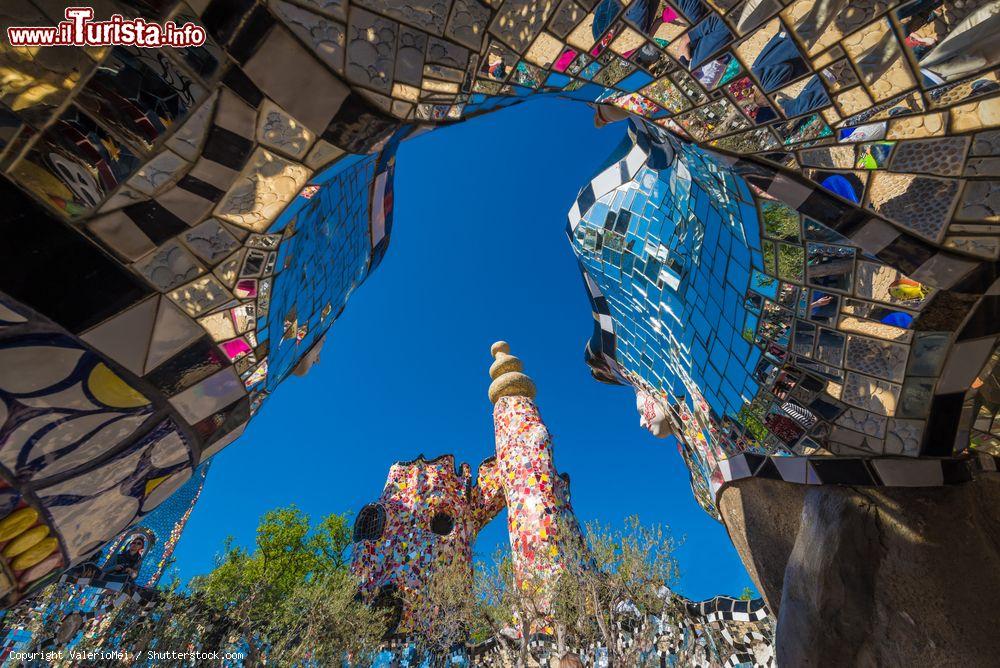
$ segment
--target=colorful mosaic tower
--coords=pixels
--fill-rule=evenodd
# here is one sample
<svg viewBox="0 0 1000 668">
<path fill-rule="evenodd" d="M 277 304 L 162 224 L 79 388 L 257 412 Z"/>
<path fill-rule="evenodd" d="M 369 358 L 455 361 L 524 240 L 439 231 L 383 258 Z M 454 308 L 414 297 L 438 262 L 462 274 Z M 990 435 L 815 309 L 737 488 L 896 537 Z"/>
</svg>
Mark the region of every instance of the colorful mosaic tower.
<svg viewBox="0 0 1000 668">
<path fill-rule="evenodd" d="M 524 372 L 522 362 L 511 354 L 507 342 L 497 342 L 490 348 L 495 360 L 490 369 L 491 383 L 488 395 L 495 408 L 493 412 L 497 453 L 494 466 L 488 470 L 488 475 L 498 477 L 506 502 L 509 535 L 516 577 L 521 588 L 538 591 L 540 609 L 547 607 L 549 588 L 563 571 L 580 567 L 584 541 L 569 501 L 569 478 L 555 470 L 551 437 L 534 402 L 535 385 Z"/>
<path fill-rule="evenodd" d="M 471 581 L 472 547 L 480 530 L 506 507 L 510 540 L 518 586 L 537 592 L 540 609 L 547 605 L 548 588 L 567 565 L 579 566 L 583 538 L 569 502 L 569 478 L 555 471 L 550 437 L 533 402 L 535 386 L 503 341 L 492 346 L 490 401 L 495 404 L 496 455 L 481 463 L 476 484 L 472 483 L 469 465 L 464 463 L 456 470 L 453 456 L 447 455 L 428 461 L 422 457 L 392 465 L 380 500 L 361 509 L 355 522 L 352 570 L 360 581 L 363 599 L 393 609 L 394 632 L 402 635 L 419 629 L 424 602 L 432 579 L 445 569 L 456 568 Z"/>
<path fill-rule="evenodd" d="M 379 500 L 362 508 L 355 521 L 352 570 L 361 583 L 360 593 L 366 600 L 392 609 L 390 628 L 396 633 L 405 634 L 418 629 L 422 622 L 423 600 L 434 576 L 446 569 L 455 569 L 468 579 L 471 591 L 472 546 L 479 530 L 499 512 L 498 497 L 492 496 L 488 504 L 473 490 L 469 465 L 464 463 L 456 470 L 453 456 L 447 455 L 426 461 L 421 454 L 416 460 L 395 463 L 390 469 L 387 481 Z"/>
</svg>

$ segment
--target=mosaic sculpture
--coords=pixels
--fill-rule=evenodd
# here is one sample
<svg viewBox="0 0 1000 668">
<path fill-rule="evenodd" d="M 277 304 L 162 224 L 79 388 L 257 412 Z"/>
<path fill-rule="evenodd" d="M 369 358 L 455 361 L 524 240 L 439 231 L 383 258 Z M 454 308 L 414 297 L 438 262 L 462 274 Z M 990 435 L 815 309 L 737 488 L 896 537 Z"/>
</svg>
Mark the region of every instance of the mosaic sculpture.
<svg viewBox="0 0 1000 668">
<path fill-rule="evenodd" d="M 355 521 L 352 571 L 361 583 L 360 593 L 365 600 L 390 609 L 390 632 L 399 636 L 420 630 L 421 619 L 432 614 L 426 604 L 432 578 L 449 569 L 457 569 L 468 582 L 471 596 L 472 548 L 479 531 L 506 508 L 517 586 L 531 589 L 538 611 L 548 609 L 551 585 L 568 566 L 579 568 L 582 535 L 569 502 L 569 477 L 555 471 L 550 438 L 534 403 L 535 386 L 505 342 L 497 342 L 492 348 L 490 399 L 495 405 L 496 455 L 482 462 L 474 485 L 468 463 L 457 468 L 451 454 L 428 461 L 421 456 L 415 460 L 393 464 L 378 502 L 363 507 Z"/>
<path fill-rule="evenodd" d="M 497 342 L 490 348 L 495 360 L 490 368 L 491 384 L 487 393 L 493 405 L 496 451 L 495 467 L 489 467 L 487 475 L 480 471 L 481 484 L 485 475 L 498 477 L 503 490 L 515 577 L 519 588 L 533 592 L 538 610 L 548 610 L 552 588 L 561 573 L 576 572 L 585 565 L 583 536 L 570 504 L 569 475 L 558 473 L 554 465 L 551 438 L 534 401 L 535 387 L 530 377 L 524 374 L 522 362 L 511 354 L 507 342 Z"/>
<path fill-rule="evenodd" d="M 352 571 L 361 584 L 360 592 L 364 599 L 390 610 L 390 632 L 403 634 L 416 630 L 427 612 L 423 600 L 435 574 L 452 568 L 468 577 L 471 594 L 472 547 L 477 533 L 500 509 L 494 504 L 483 505 L 480 495 L 473 487 L 468 463 L 456 470 L 453 456 L 445 455 L 429 461 L 421 456 L 411 462 L 398 462 L 391 467 L 385 487 L 377 502 L 363 507 L 355 520 L 352 555 Z"/>
<path fill-rule="evenodd" d="M 143 535 L 146 540 L 146 548 L 143 557 L 142 564 L 134 581 L 139 586 L 150 588 L 156 587 L 160 579 L 172 562 L 172 555 L 204 487 L 210 464 L 210 461 L 198 466 L 190 479 L 168 499 L 139 523 L 130 528 L 108 544 L 105 548 L 100 562 L 105 564 L 136 535 Z"/>
<path fill-rule="evenodd" d="M 467 579 L 471 596 L 472 548 L 479 531 L 505 508 L 514 569 L 514 586 L 532 598 L 532 609 L 542 613 L 543 620 L 532 624 L 531 654 L 542 666 L 555 650 L 551 620 L 545 620 L 556 580 L 564 573 L 578 573 L 589 566 L 584 538 L 570 504 L 568 475 L 557 473 L 553 460 L 552 440 L 535 403 L 536 387 L 505 341 L 493 344 L 488 396 L 494 407 L 496 455 L 480 464 L 477 483 L 473 486 L 467 463 L 456 470 L 451 454 L 428 461 L 423 458 L 393 464 L 379 502 L 362 507 L 355 522 L 352 570 L 361 583 L 360 594 L 367 601 L 390 610 L 390 632 L 395 638 L 394 653 L 406 654 L 408 634 L 419 634 L 433 613 L 431 580 L 446 569 L 458 567 Z M 664 588 L 664 614 L 652 621 L 660 632 L 656 644 L 661 658 L 708 666 L 736 665 L 744 661 L 756 666 L 773 666 L 773 620 L 763 600 L 739 601 L 723 596 L 696 604 Z M 475 665 L 503 665 L 487 644 L 469 649 Z M 594 656 L 596 648 L 577 649 L 580 656 Z M 513 619 L 509 633 L 521 633 Z"/>
<path fill-rule="evenodd" d="M 22 602 L 4 615 L 0 629 L 0 666 L 18 665 L 18 661 L 8 656 L 15 651 L 62 651 L 69 661 L 69 653 L 85 644 L 88 651 L 94 651 L 98 645 L 108 652 L 121 648 L 125 631 L 137 624 L 169 616 L 169 609 L 164 608 L 156 587 L 165 570 L 172 562 L 172 554 L 203 488 L 210 464 L 206 462 L 197 468 L 191 478 L 153 512 L 110 542 L 95 561 L 84 564 L 63 576 L 47 593 Z M 125 570 L 115 568 L 117 555 L 128 551 L 130 545 L 137 537 L 142 539 L 143 546 L 133 575 Z M 131 637 L 133 643 L 142 639 Z"/>
<path fill-rule="evenodd" d="M 948 294 L 934 291 L 834 229 L 818 188 L 807 197 L 817 206 L 806 215 L 764 192 L 725 160 L 643 123 L 634 123 L 631 136 L 581 194 L 569 215 L 568 233 L 583 270 L 594 313 L 595 332 L 586 349 L 595 378 L 635 387 L 641 424 L 658 437 L 675 436 L 699 504 L 725 523 L 751 575 L 779 617 L 779 655 L 792 665 L 818 660 L 851 664 L 861 659 L 848 648 L 871 643 L 887 652 L 878 660 L 935 662 L 988 655 L 994 650 L 986 627 L 955 634 L 934 621 L 972 608 L 988 627 L 994 615 L 960 575 L 928 576 L 947 552 L 932 546 L 962 543 L 971 564 L 1000 563 L 991 535 L 997 522 L 989 508 L 997 494 L 995 449 L 987 438 L 951 435 L 954 450 L 941 448 L 938 429 L 945 420 L 994 410 L 993 362 L 972 382 L 964 411 L 950 412 L 934 395 L 969 368 L 969 358 L 948 349 L 964 339 L 946 332 Z M 880 610 L 923 608 L 904 582 L 924 581 L 924 592 L 952 600 L 953 612 L 939 617 L 922 609 L 919 624 L 937 627 L 929 642 L 934 649 L 903 650 L 885 641 L 892 614 Z M 841 632 L 822 631 L 825 609 L 846 597 L 859 605 Z M 913 552 L 914 526 L 920 526 L 920 558 Z M 978 587 L 1000 587 L 991 570 Z M 832 584 L 843 577 L 854 583 L 846 589 Z M 956 528 L 955 517 L 968 517 L 963 529 Z M 878 590 L 877 605 L 864 604 Z"/>
<path fill-rule="evenodd" d="M 687 209 L 668 216 L 696 230 L 708 213 L 743 227 L 751 257 L 713 265 L 713 277 L 750 302 L 715 301 L 735 329 L 725 362 L 712 341 L 699 342 L 714 364 L 676 364 L 665 386 L 666 360 L 684 357 L 685 332 L 672 349 L 626 336 L 601 306 L 600 270 L 587 269 L 602 332 L 621 336 L 633 358 L 617 358 L 612 340 L 591 351 L 622 366 L 608 378 L 638 386 L 651 415 L 679 415 L 678 432 L 699 501 L 712 513 L 727 485 L 754 477 L 825 486 L 844 482 L 894 490 L 984 479 L 998 449 L 996 341 L 1000 326 L 998 209 L 1000 12 L 995 1 L 821 2 L 814 0 L 586 0 L 284 1 L 101 0 L 95 11 L 203 24 L 210 38 L 204 46 L 157 50 L 120 47 L 15 48 L 0 44 L 0 165 L 5 239 L 0 256 L 0 475 L 9 490 L 6 515 L 22 510 L 32 559 L 0 555 L 0 592 L 10 604 L 63 569 L 82 562 L 182 486 L 195 467 L 236 439 L 278 383 L 314 364 L 327 329 L 386 251 L 392 224 L 394 155 L 400 140 L 417 132 L 549 94 L 596 105 L 600 122 L 631 115 L 639 135 L 664 148 L 653 170 L 667 170 L 677 154 L 693 170 Z M 676 243 L 641 250 L 649 280 L 676 292 L 697 267 L 670 266 L 699 243 L 707 259 L 721 237 L 681 234 Z M 640 151 L 583 191 L 569 218 L 580 220 L 604 195 L 633 178 L 645 153 Z M 4 26 L 53 25 L 63 18 L 59 4 L 12 0 L 0 9 Z M 601 240 L 600 259 L 615 271 L 625 266 Z M 698 193 L 705 189 L 734 210 L 721 211 Z M 619 216 L 613 226 L 623 241 L 631 229 Z"/>
<path fill-rule="evenodd" d="M 817 208 L 807 216 L 758 188 L 724 160 L 644 123 L 631 127 L 633 143 L 583 190 L 570 215 L 568 234 L 583 267 L 598 327 L 586 351 L 597 378 L 635 385 L 643 424 L 658 436 L 677 434 L 692 472 L 696 496 L 714 514 L 714 496 L 725 482 L 750 475 L 771 475 L 795 483 L 909 486 L 962 482 L 982 467 L 993 468 L 992 457 L 940 460 L 935 470 L 917 457 L 961 453 L 970 447 L 969 438 L 943 450 L 936 433 L 926 431 L 946 419 L 935 411 L 934 387 L 968 369 L 968 357 L 948 354 L 949 335 L 933 305 L 946 300 L 836 230 L 820 189 L 809 194 Z M 761 467 L 764 458 L 739 457 L 743 452 L 777 456 Z M 981 453 L 992 452 L 987 442 L 975 441 Z M 853 462 L 828 456 L 852 456 Z"/>
</svg>

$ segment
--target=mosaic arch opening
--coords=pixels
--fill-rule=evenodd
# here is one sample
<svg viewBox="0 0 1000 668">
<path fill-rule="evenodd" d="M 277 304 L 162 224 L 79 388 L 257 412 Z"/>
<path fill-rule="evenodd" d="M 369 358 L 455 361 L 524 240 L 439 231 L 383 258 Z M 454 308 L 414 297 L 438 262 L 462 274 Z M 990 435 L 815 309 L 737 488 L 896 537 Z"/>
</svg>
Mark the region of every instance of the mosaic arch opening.
<svg viewBox="0 0 1000 668">
<path fill-rule="evenodd" d="M 211 457 L 240 437 L 282 381 L 317 364 L 327 333 L 390 249 L 397 149 L 406 139 L 547 95 L 591 105 L 597 124 L 615 123 L 623 141 L 568 203 L 567 235 L 592 306 L 594 330 L 579 335 L 595 380 L 635 388 L 639 422 L 657 436 L 676 438 L 697 502 L 724 525 L 777 623 L 776 657 L 789 666 L 818 661 L 980 665 L 999 651 L 991 593 L 1000 593 L 998 519 L 1000 268 L 1000 3 L 993 1 L 637 0 L 100 0 L 94 14 L 204 26 L 205 44 L 153 49 L 122 45 L 15 47 L 0 39 L 0 225 L 0 595 L 9 607 L 148 527 L 142 548 L 170 557 L 172 530 L 150 528 L 165 503 L 188 508 Z M 62 2 L 11 0 L 0 8 L 2 26 L 50 26 L 64 19 Z M 459 552 L 496 508 L 466 501 L 448 533 Z M 472 487 L 471 477 L 447 461 L 437 479 L 445 497 Z M 390 470 L 390 482 L 436 464 L 419 458 Z M 569 501 L 552 464 L 550 507 Z M 846 602 L 852 619 L 831 621 L 823 610 Z M 898 610 L 921 621 L 905 633 L 894 626 Z M 933 636 L 932 646 L 904 648 L 907 636 Z M 515 501 L 507 479 L 502 497 L 509 514 Z M 546 458 L 538 446 L 531 467 Z"/>
</svg>

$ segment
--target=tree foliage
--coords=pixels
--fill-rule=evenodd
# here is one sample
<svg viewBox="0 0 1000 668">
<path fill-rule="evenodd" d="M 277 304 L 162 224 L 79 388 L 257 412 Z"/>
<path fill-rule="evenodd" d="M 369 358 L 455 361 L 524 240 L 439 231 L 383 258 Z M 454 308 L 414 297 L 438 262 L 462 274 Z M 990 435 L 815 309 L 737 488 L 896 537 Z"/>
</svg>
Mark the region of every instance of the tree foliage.
<svg viewBox="0 0 1000 668">
<path fill-rule="evenodd" d="M 348 569 L 347 550 L 352 540 L 346 515 L 328 515 L 315 524 L 294 505 L 266 512 L 259 522 L 253 547 L 244 548 L 227 539 L 212 571 L 192 579 L 186 592 L 180 590 L 177 580 L 163 589 L 157 607 L 120 632 L 121 646 L 137 651 L 144 649 L 218 651 L 237 651 L 246 653 L 245 666 L 270 665 L 338 665 L 346 659 L 363 666 L 385 636 L 385 613 L 373 610 L 356 599 L 357 583 Z"/>
<path fill-rule="evenodd" d="M 254 663 L 262 649 L 284 666 L 315 660 L 322 665 L 348 654 L 357 657 L 373 649 L 385 632 L 384 616 L 355 600 L 357 585 L 349 571 L 346 554 L 351 541 L 349 522 L 345 515 L 329 514 L 312 527 L 308 517 L 293 505 L 269 511 L 260 519 L 253 550 L 237 546 L 229 539 L 214 569 L 206 575 L 194 578 L 190 584 L 191 602 L 216 617 L 214 627 L 223 629 L 219 641 L 224 642 L 236 637 L 250 653 L 248 663 Z"/>
<path fill-rule="evenodd" d="M 561 646 L 567 642 L 584 646 L 596 643 L 607 648 L 610 666 L 641 666 L 653 655 L 659 630 L 656 620 L 679 613 L 671 608 L 670 588 L 676 583 L 679 572 L 674 552 L 677 545 L 668 528 L 660 525 L 644 526 L 635 515 L 625 519 L 623 528 L 615 529 L 595 521 L 585 525 L 590 561 L 577 571 L 566 571 L 559 580 L 554 601 L 554 614 Z"/>
<path fill-rule="evenodd" d="M 593 521 L 586 526 L 587 549 L 579 563 L 568 565 L 554 585 L 540 580 L 517 581 L 511 552 L 499 549 L 488 562 L 477 561 L 471 603 L 467 598 L 467 574 L 447 573 L 429 588 L 427 604 L 435 619 L 435 628 L 447 629 L 457 635 L 434 634 L 424 642 L 429 653 L 446 651 L 454 646 L 454 639 L 464 633 L 472 642 L 492 641 L 503 666 L 519 667 L 530 665 L 529 644 L 534 632 L 554 633 L 559 657 L 570 648 L 597 645 L 609 648 L 609 664 L 623 668 L 643 665 L 655 656 L 655 642 L 659 634 L 658 620 L 683 615 L 669 589 L 679 577 L 674 551 L 677 544 L 666 526 L 642 524 L 637 517 L 628 517 L 620 530 Z"/>
</svg>

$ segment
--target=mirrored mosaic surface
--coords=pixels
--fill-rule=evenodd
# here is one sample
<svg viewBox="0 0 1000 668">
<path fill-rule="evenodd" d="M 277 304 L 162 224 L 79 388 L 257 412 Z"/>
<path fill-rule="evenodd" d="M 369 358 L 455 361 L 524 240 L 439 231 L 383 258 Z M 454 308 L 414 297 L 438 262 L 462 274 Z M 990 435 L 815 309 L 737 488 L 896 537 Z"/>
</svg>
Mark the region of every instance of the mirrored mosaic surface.
<svg viewBox="0 0 1000 668">
<path fill-rule="evenodd" d="M 619 0 L 445 0 L 434 3 L 212 0 L 198 3 L 105 1 L 98 12 L 197 21 L 211 37 L 203 47 L 145 52 L 120 47 L 0 48 L 5 84 L 0 96 L 0 186 L 3 197 L 0 293 L 0 475 L 15 499 L 38 515 L 24 530 L 48 527 L 39 562 L 2 563 L 0 585 L 8 603 L 94 552 L 182 485 L 193 468 L 235 440 L 280 381 L 315 364 L 329 327 L 386 251 L 392 227 L 394 155 L 403 138 L 549 94 L 591 105 L 600 124 L 631 117 L 634 137 L 626 140 L 614 174 L 602 168 L 571 211 L 571 225 L 604 205 L 616 221 L 589 219 L 577 246 L 611 341 L 590 351 L 605 358 L 607 378 L 636 385 L 648 424 L 680 435 L 699 499 L 711 511 L 718 485 L 745 475 L 766 475 L 800 483 L 932 485 L 960 482 L 989 466 L 998 449 L 996 339 L 1000 325 L 998 211 L 1000 13 L 995 2 Z M 0 9 L 3 25 L 52 25 L 62 18 L 52 3 L 11 0 Z M 597 201 L 620 186 L 627 201 Z M 638 212 L 636 198 L 664 211 Z"/>
<path fill-rule="evenodd" d="M 624 143 L 580 194 L 569 215 L 568 234 L 581 263 L 594 312 L 596 331 L 586 349 L 595 377 L 608 382 L 634 385 L 643 424 L 659 436 L 674 435 L 692 473 L 692 486 L 700 504 L 715 515 L 714 496 L 726 481 L 753 474 L 802 483 L 930 485 L 968 480 L 968 468 L 930 470 L 924 465 L 895 458 L 960 453 L 983 442 L 965 435 L 954 440 L 954 451 L 942 447 L 931 430 L 942 420 L 959 417 L 933 401 L 933 387 L 940 382 L 949 334 L 920 329 L 922 310 L 933 301 L 933 288 L 907 276 L 841 233 L 822 207 L 810 217 L 744 179 L 740 169 L 645 122 L 631 125 L 632 143 Z M 981 461 L 988 470 L 995 465 L 989 456 Z"/>
</svg>

